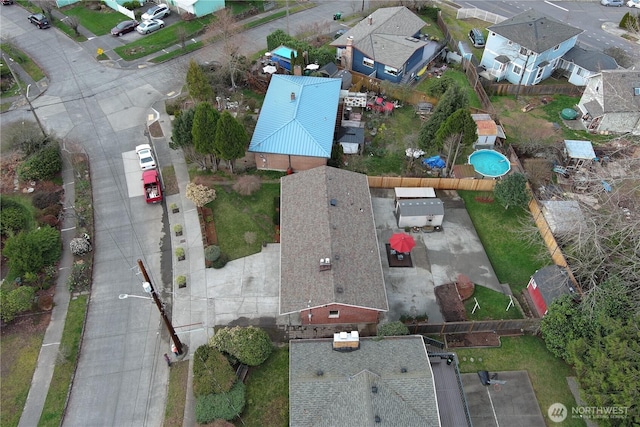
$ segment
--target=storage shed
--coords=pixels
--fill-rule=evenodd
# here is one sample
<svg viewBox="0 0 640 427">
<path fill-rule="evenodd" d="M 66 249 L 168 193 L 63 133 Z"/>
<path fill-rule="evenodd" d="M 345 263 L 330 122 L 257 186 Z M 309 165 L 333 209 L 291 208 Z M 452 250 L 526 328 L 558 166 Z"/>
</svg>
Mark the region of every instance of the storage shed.
<svg viewBox="0 0 640 427">
<path fill-rule="evenodd" d="M 547 313 L 549 305 L 557 298 L 565 294 L 572 294 L 576 291 L 571 284 L 567 271 L 564 268 L 557 265 L 548 266 L 536 271 L 530 280 L 527 286 L 527 290 L 537 313 L 541 318 Z"/>
<path fill-rule="evenodd" d="M 567 167 L 569 168 L 578 169 L 595 160 L 596 156 L 591 142 L 582 140 L 564 140 L 565 147 L 564 151 L 567 158 Z"/>
<path fill-rule="evenodd" d="M 426 226 L 441 227 L 444 216 L 444 209 L 443 202 L 437 198 L 424 198 L 422 199 L 401 199 L 396 201 L 396 205 L 395 214 L 400 228 L 407 227 L 421 227 Z"/>
<path fill-rule="evenodd" d="M 477 127 L 477 139 L 473 144 L 473 149 L 493 149 L 496 144 L 496 142 L 500 144 L 506 137 L 503 128 L 499 125 L 487 114 L 470 114 L 476 123 Z"/>
<path fill-rule="evenodd" d="M 396 201 L 403 199 L 414 199 L 435 198 L 436 196 L 434 188 L 428 187 L 395 187 L 394 189 Z"/>
<path fill-rule="evenodd" d="M 364 128 L 356 127 L 341 127 L 338 136 L 337 141 L 342 147 L 344 154 L 361 154 L 363 149 L 365 140 L 364 135 Z"/>
</svg>

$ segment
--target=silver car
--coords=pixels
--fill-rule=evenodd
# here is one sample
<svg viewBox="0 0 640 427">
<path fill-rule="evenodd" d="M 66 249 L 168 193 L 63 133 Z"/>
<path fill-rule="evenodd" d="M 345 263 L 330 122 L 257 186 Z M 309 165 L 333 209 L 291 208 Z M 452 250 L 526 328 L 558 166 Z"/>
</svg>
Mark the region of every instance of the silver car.
<svg viewBox="0 0 640 427">
<path fill-rule="evenodd" d="M 148 34 L 152 32 L 156 31 L 164 27 L 164 21 L 157 19 L 152 20 L 144 21 L 136 27 L 136 31 L 141 34 Z"/>
</svg>

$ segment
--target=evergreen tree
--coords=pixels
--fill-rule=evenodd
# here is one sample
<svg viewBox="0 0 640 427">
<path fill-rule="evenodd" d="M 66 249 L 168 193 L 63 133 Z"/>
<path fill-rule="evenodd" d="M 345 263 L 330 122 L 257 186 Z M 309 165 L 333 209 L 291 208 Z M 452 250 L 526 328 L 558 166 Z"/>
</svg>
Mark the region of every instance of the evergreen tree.
<svg viewBox="0 0 640 427">
<path fill-rule="evenodd" d="M 193 146 L 193 139 L 192 130 L 195 111 L 193 108 L 181 112 L 177 114 L 173 122 L 173 126 L 171 140 L 169 147 L 175 150 L 182 148 Z"/>
<path fill-rule="evenodd" d="M 466 95 L 458 85 L 451 85 L 445 92 L 435 108 L 431 116 L 422 127 L 419 134 L 419 147 L 426 151 L 432 146 L 437 132 L 446 119 L 459 109 L 464 108 L 468 105 L 468 100 Z"/>
<path fill-rule="evenodd" d="M 511 206 L 524 208 L 529 200 L 529 196 L 526 190 L 526 180 L 525 176 L 519 173 L 515 173 L 507 176 L 497 183 L 494 189 L 495 199 L 507 209 Z"/>
<path fill-rule="evenodd" d="M 216 150 L 215 143 L 216 129 L 220 114 L 211 104 L 202 102 L 196 106 L 193 122 L 192 131 L 193 143 L 196 151 L 202 154 L 209 156 L 210 160 L 210 164 L 213 170 L 217 170 L 219 159 L 219 154 Z"/>
<path fill-rule="evenodd" d="M 220 158 L 228 161 L 231 173 L 233 173 L 235 160 L 244 157 L 249 138 L 244 128 L 229 112 L 225 110 L 220 117 L 217 123 L 214 147 Z"/>
<path fill-rule="evenodd" d="M 470 146 L 477 138 L 477 126 L 467 108 L 460 108 L 447 118 L 442 124 L 435 134 L 435 145 L 438 149 L 442 149 L 444 140 L 449 136 L 455 134 L 462 134 L 462 144 L 465 146 Z"/>
<path fill-rule="evenodd" d="M 186 79 L 188 91 L 191 97 L 198 101 L 207 102 L 213 101 L 214 97 L 213 90 L 206 77 L 200 65 L 193 60 L 191 60 L 188 68 Z"/>
</svg>

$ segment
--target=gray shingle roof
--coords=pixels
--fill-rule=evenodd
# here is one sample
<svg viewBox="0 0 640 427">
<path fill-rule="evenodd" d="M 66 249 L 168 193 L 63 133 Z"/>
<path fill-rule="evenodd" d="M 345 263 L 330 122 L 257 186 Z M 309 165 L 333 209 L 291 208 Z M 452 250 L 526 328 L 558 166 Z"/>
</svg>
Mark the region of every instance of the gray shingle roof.
<svg viewBox="0 0 640 427">
<path fill-rule="evenodd" d="M 281 243 L 280 314 L 296 312 L 307 308 L 309 300 L 312 307 L 333 303 L 344 304 L 384 311 L 388 310 L 388 305 L 367 178 L 362 174 L 324 166 L 283 177 L 281 181 Z M 320 258 L 331 258 L 331 270 L 320 271 Z M 331 200 L 335 200 L 335 206 L 331 206 Z M 336 292 L 339 286 L 342 292 Z"/>
<path fill-rule="evenodd" d="M 437 198 L 430 198 L 428 199 L 424 199 L 402 200 L 397 203 L 400 205 L 400 212 L 402 216 L 444 215 L 444 209 L 443 202 Z"/>
<path fill-rule="evenodd" d="M 290 400 L 290 423 L 291 427 L 304 426 L 347 426 L 354 427 L 379 425 L 374 422 L 375 416 L 380 417 L 380 425 L 401 427 L 440 426 L 438 408 L 432 372 L 422 338 L 418 336 L 390 337 L 379 340 L 372 338 L 361 338 L 360 349 L 352 352 L 339 352 L 332 350 L 332 339 L 290 341 L 290 376 L 289 380 Z M 377 387 L 376 393 L 371 390 L 373 386 Z"/>
<path fill-rule="evenodd" d="M 582 30 L 552 19 L 532 9 L 531 9 L 490 27 L 489 26 L 488 30 L 494 32 L 517 44 L 537 53 L 541 53 L 583 32 Z"/>
<path fill-rule="evenodd" d="M 602 76 L 603 82 L 601 90 L 603 91 L 604 103 L 603 109 L 605 113 L 618 112 L 636 112 L 640 111 L 640 96 L 634 96 L 634 88 L 640 88 L 640 71 L 620 70 L 609 70 L 602 72 Z"/>
<path fill-rule="evenodd" d="M 567 61 L 572 62 L 585 69 L 594 72 L 598 72 L 605 70 L 617 69 L 618 65 L 614 58 L 601 52 L 591 51 L 575 46 L 574 45 L 562 58 Z"/>
<path fill-rule="evenodd" d="M 417 50 L 425 46 L 429 42 L 410 38 L 417 33 L 426 25 L 424 21 L 404 6 L 377 9 L 370 15 L 333 42 L 332 46 L 346 47 L 348 37 L 353 37 L 353 47 L 377 62 L 397 68 L 402 67 L 412 54 Z M 371 17 L 371 24 L 368 22 Z"/>
<path fill-rule="evenodd" d="M 574 292 L 569 280 L 568 274 L 564 268 L 556 265 L 544 267 L 534 273 L 533 278 L 546 304 L 549 305 L 557 298 L 562 295 Z"/>
</svg>

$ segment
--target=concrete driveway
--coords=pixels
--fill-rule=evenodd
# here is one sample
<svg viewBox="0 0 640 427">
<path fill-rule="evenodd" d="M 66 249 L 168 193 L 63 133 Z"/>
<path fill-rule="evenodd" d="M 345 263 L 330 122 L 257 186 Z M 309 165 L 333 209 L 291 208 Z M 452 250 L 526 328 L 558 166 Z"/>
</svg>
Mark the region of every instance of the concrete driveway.
<svg viewBox="0 0 640 427">
<path fill-rule="evenodd" d="M 385 245 L 393 234 L 405 230 L 398 228 L 393 212 L 394 204 L 394 189 L 372 189 L 372 202 L 389 304 L 389 311 L 386 316 L 386 320 L 391 321 L 397 320 L 403 315 L 414 316 L 426 313 L 430 322 L 442 322 L 443 318 L 436 300 L 434 291 L 437 286 L 455 281 L 458 274 L 465 274 L 475 283 L 503 293 L 503 291 L 476 232 L 462 200 L 455 191 L 437 191 L 437 196 L 443 201 L 445 211 L 442 231 L 430 233 L 412 233 L 417 245 L 411 252 L 414 267 L 406 268 L 390 268 L 387 260 Z"/>
</svg>

